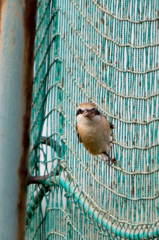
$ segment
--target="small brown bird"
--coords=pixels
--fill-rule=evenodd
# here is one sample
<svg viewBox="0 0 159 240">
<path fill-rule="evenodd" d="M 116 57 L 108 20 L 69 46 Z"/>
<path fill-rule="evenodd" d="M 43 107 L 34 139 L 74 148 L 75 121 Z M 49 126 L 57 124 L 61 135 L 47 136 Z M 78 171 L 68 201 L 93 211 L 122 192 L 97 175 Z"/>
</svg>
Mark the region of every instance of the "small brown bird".
<svg viewBox="0 0 159 240">
<path fill-rule="evenodd" d="M 76 115 L 77 119 L 76 128 L 79 141 L 81 142 L 89 153 L 93 155 L 102 155 L 102 157 L 103 161 L 110 160 L 114 163 L 114 159 L 110 159 L 109 152 L 112 142 L 111 129 L 115 128 L 114 127 L 111 123 L 108 122 L 105 116 L 101 113 L 100 113 L 95 104 L 91 103 L 81 103 L 78 108 Z"/>
</svg>

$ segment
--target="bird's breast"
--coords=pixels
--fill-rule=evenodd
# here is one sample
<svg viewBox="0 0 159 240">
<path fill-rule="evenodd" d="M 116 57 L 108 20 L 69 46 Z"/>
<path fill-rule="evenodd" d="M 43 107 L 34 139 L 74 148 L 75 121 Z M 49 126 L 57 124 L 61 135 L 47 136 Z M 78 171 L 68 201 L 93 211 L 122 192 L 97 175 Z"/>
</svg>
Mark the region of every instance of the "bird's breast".
<svg viewBox="0 0 159 240">
<path fill-rule="evenodd" d="M 110 147 L 110 133 L 105 127 L 105 125 L 102 125 L 102 121 L 92 121 L 86 118 L 78 124 L 77 122 L 77 130 L 80 137 L 84 146 L 89 153 L 94 155 L 98 155 L 105 151 L 108 152 Z"/>
<path fill-rule="evenodd" d="M 78 128 L 78 132 L 83 144 L 88 152 L 91 154 L 95 155 L 99 155 L 101 152 L 102 151 L 101 146 L 101 141 L 99 135 L 98 137 L 97 129 L 94 127 L 90 127 L 86 128 L 82 126 L 79 125 Z"/>
</svg>

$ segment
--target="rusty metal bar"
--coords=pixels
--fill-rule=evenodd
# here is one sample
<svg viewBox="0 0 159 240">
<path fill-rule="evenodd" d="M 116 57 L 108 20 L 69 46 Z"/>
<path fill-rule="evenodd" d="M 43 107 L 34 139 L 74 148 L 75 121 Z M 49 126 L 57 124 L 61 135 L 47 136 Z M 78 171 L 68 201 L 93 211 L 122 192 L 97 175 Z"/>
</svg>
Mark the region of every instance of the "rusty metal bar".
<svg viewBox="0 0 159 240">
<path fill-rule="evenodd" d="M 35 29 L 36 9 L 36 0 L 0 0 L 0 180 L 0 240 L 7 240 L 16 239 L 21 240 L 25 239 L 26 205 L 27 169 L 28 165 L 29 146 L 30 124 L 33 74 L 34 48 Z"/>
</svg>

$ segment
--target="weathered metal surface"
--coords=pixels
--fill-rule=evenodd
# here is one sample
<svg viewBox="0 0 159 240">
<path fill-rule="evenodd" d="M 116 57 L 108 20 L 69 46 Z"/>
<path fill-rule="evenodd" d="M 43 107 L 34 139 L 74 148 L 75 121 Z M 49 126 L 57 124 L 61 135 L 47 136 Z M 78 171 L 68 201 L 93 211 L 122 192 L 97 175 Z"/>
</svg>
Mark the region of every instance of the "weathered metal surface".
<svg viewBox="0 0 159 240">
<path fill-rule="evenodd" d="M 28 0 L 6 0 L 0 1 L 0 106 L 0 174 L 1 178 L 0 185 L 0 240 L 21 239 L 25 239 L 25 227 L 26 199 L 27 173 L 29 150 L 30 120 L 31 112 L 32 89 L 33 75 L 34 46 L 35 30 L 36 5 L 36 1 Z"/>
</svg>

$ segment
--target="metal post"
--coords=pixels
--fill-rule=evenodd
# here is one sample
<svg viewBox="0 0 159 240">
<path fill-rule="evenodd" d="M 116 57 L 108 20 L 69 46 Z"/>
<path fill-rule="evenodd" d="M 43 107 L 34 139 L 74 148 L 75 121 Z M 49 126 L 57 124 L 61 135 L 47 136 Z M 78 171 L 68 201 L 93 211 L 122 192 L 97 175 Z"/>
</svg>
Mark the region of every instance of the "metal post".
<svg viewBox="0 0 159 240">
<path fill-rule="evenodd" d="M 27 171 L 28 163 L 30 126 L 31 106 L 32 93 L 33 71 L 34 44 L 35 30 L 36 4 L 36 0 L 0 0 L 0 240 L 7 240 L 16 239 L 21 240 L 25 238 L 25 226 L 26 204 Z"/>
</svg>

